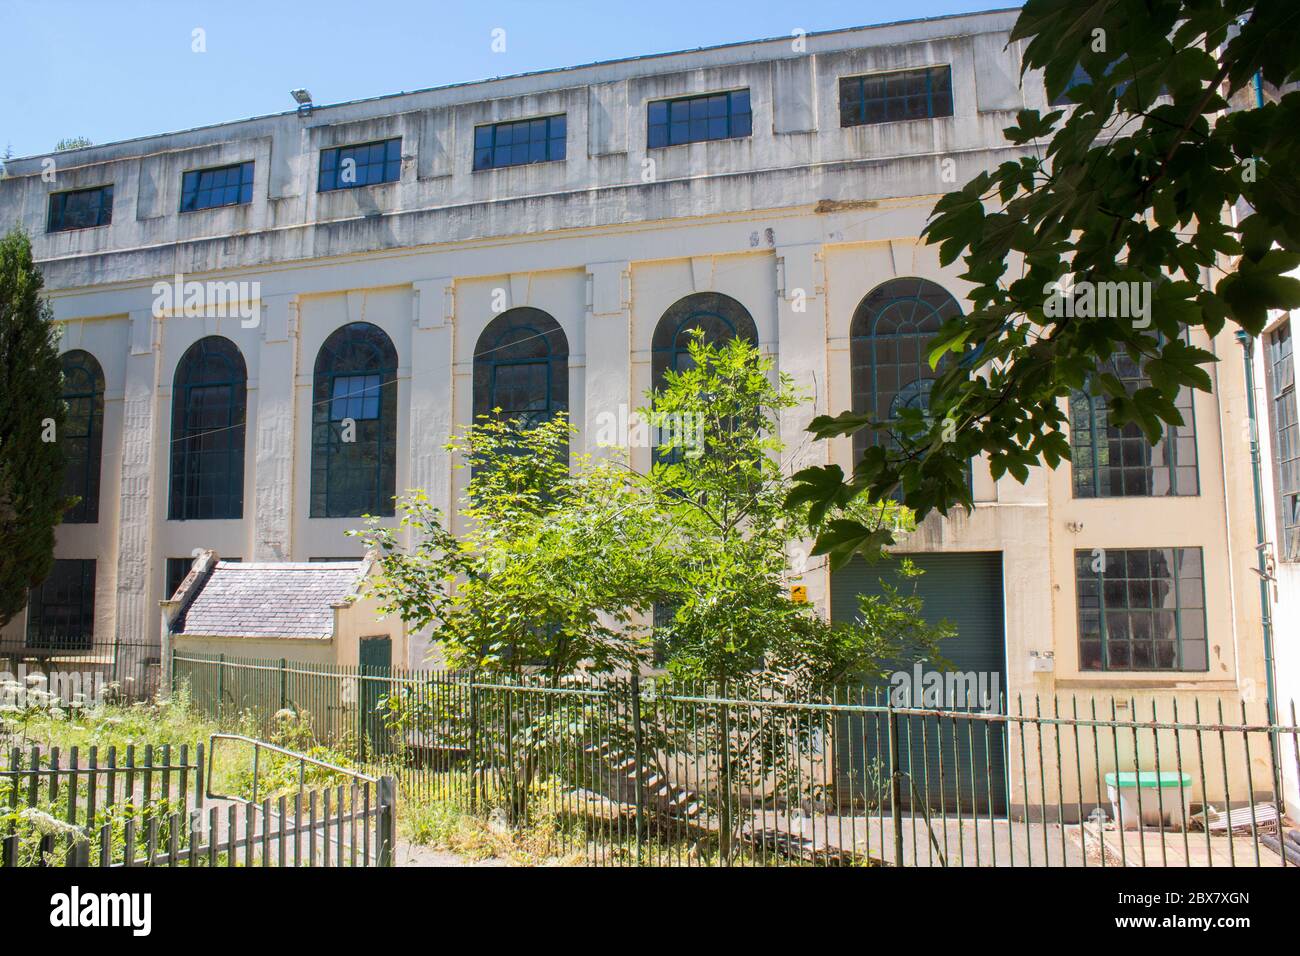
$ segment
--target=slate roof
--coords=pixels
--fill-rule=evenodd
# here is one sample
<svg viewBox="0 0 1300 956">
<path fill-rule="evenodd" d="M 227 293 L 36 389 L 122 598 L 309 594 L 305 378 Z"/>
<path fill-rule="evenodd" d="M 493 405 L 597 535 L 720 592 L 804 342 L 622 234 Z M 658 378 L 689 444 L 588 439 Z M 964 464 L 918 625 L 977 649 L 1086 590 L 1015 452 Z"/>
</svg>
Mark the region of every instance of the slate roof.
<svg viewBox="0 0 1300 956">
<path fill-rule="evenodd" d="M 295 563 L 291 562 L 252 563 L 218 562 L 206 579 L 199 582 L 199 589 L 174 626 L 173 633 L 192 636 L 270 638 L 332 638 L 334 629 L 333 606 L 343 602 L 354 592 L 365 565 L 363 560 L 344 562 Z"/>
</svg>

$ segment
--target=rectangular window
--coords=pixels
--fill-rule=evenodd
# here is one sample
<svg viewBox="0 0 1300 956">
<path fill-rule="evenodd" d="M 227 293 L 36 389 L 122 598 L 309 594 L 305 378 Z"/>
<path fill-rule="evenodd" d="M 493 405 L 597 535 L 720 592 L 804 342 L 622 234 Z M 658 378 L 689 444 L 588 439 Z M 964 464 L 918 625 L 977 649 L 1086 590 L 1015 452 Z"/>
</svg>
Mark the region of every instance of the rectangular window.
<svg viewBox="0 0 1300 956">
<path fill-rule="evenodd" d="M 840 82 L 840 106 L 841 126 L 846 127 L 950 116 L 954 115 L 950 65 L 923 68 L 859 76 L 841 77 Z"/>
<path fill-rule="evenodd" d="M 381 394 L 381 376 L 378 374 L 339 376 L 333 380 L 330 421 L 341 421 L 345 419 L 360 420 L 379 419 L 379 405 Z"/>
<path fill-rule="evenodd" d="M 1269 395 L 1269 414 L 1272 442 L 1274 478 L 1279 537 L 1278 556 L 1282 562 L 1300 562 L 1300 421 L 1297 416 L 1296 378 L 1292 338 L 1288 321 L 1271 334 L 1267 341 L 1267 372 Z"/>
<path fill-rule="evenodd" d="M 647 145 L 651 148 L 679 145 L 688 143 L 751 136 L 752 120 L 749 89 L 656 101 L 648 103 L 648 126 Z"/>
<path fill-rule="evenodd" d="M 357 145 L 323 149 L 320 154 L 318 192 L 359 187 L 396 181 L 400 178 L 401 156 L 401 137 L 387 140 Z"/>
<path fill-rule="evenodd" d="M 1069 413 L 1074 497 L 1079 498 L 1097 498 L 1139 496 L 1194 496 L 1199 494 L 1196 436 L 1192 391 L 1183 387 L 1174 402 L 1184 421 L 1183 426 L 1166 426 L 1164 437 L 1152 445 L 1136 424 L 1110 425 L 1107 399 L 1099 390 L 1077 391 L 1071 395 Z M 1099 371 L 1115 375 L 1131 394 L 1152 384 L 1138 364 L 1122 353 Z"/>
<path fill-rule="evenodd" d="M 1080 661 L 1081 671 L 1206 671 L 1208 667 L 1203 565 L 1201 548 L 1170 549 L 1100 549 L 1075 551 Z"/>
<path fill-rule="evenodd" d="M 186 171 L 183 176 L 180 212 L 187 212 L 224 206 L 250 203 L 252 198 L 254 171 L 254 161 L 246 162 L 208 169 Z"/>
<path fill-rule="evenodd" d="M 26 639 L 28 648 L 58 651 L 87 650 L 93 646 L 96 561 L 56 559 L 51 573 L 41 585 L 30 590 L 29 596 Z"/>
<path fill-rule="evenodd" d="M 47 232 L 53 232 L 102 226 L 111 224 L 113 198 L 113 184 L 104 186 L 50 194 L 47 225 Z"/>
<path fill-rule="evenodd" d="M 475 130 L 473 170 L 480 170 L 564 160 L 566 156 L 567 123 L 565 114 L 542 118 L 477 126 Z"/>
</svg>

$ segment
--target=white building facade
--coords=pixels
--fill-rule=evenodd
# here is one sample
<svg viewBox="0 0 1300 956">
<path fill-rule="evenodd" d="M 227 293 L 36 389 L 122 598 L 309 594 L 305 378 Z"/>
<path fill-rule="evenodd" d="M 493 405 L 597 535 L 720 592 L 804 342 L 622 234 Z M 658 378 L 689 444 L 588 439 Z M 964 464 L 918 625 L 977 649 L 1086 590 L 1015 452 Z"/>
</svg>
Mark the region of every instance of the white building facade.
<svg viewBox="0 0 1300 956">
<path fill-rule="evenodd" d="M 361 543 L 343 535 L 392 493 L 420 487 L 451 513 L 465 481 L 443 446 L 486 403 L 536 415 L 567 408 L 578 430 L 573 450 L 594 450 L 600 424 L 636 408 L 690 326 L 749 336 L 812 397 L 782 420 L 792 468 L 830 461 L 852 467 L 852 441 L 812 442 L 803 429 L 814 416 L 854 407 L 884 409 L 924 394 L 920 342 L 970 287 L 918 237 L 938 196 L 1016 154 L 1001 137 L 1019 109 L 1048 107 L 1040 81 L 1020 77 L 1021 44 L 1007 42 L 1015 10 L 776 39 L 480 82 L 248 120 L 11 162 L 0 186 L 0 215 L 31 232 L 82 401 L 79 488 L 97 487 L 97 509 L 58 529 L 58 577 L 3 634 L 0 655 L 136 647 L 139 662 L 157 657 L 158 604 L 197 548 L 248 561 L 359 559 Z M 964 666 L 999 674 L 1003 695 L 1118 695 L 1144 706 L 1182 693 L 1262 707 L 1263 667 L 1242 362 L 1216 366 L 1216 394 L 1187 396 L 1189 425 L 1144 454 L 1084 400 L 1071 406 L 1079 460 L 1021 484 L 973 462 L 974 513 L 929 518 L 902 543 L 927 570 L 927 606 L 958 621 Z M 833 575 L 812 559 L 798 581 L 828 614 L 851 614 L 871 575 L 859 567 Z M 221 284 L 225 316 L 167 291 L 179 281 Z M 406 665 L 420 665 L 429 646 L 413 636 Z M 652 450 L 634 447 L 629 460 L 648 469 Z M 1237 349 L 1229 336 L 1206 347 Z"/>
</svg>

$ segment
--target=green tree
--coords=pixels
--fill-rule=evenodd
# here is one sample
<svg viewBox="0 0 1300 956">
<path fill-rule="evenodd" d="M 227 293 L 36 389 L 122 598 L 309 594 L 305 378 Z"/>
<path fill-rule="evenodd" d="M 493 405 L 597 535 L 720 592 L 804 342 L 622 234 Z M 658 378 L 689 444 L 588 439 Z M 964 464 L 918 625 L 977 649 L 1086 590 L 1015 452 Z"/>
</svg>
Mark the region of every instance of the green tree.
<svg viewBox="0 0 1300 956">
<path fill-rule="evenodd" d="M 847 477 L 833 465 L 802 472 L 791 503 L 832 503 L 861 494 L 880 501 L 897 492 L 918 515 L 973 505 L 963 471 L 970 458 L 986 453 L 994 478 L 1007 472 L 1024 482 L 1032 465 L 1055 467 L 1070 456 L 1061 401 L 1091 377 L 1108 399 L 1113 424 L 1135 423 L 1155 442 L 1166 424 L 1181 424 L 1174 398 L 1183 386 L 1209 391 L 1211 353 L 1187 343 L 1189 328 L 1215 336 L 1230 322 L 1250 336 L 1261 332 L 1270 309 L 1300 308 L 1300 282 L 1288 275 L 1300 265 L 1300 189 L 1294 172 L 1300 155 L 1300 93 L 1288 92 L 1254 109 L 1255 82 L 1276 92 L 1300 78 L 1300 8 L 1291 0 L 1027 0 L 1011 38 L 1025 41 L 1024 70 L 1042 70 L 1049 98 L 1068 97 L 1071 109 L 1023 110 L 1004 136 L 1024 153 L 980 175 L 939 201 L 924 234 L 946 264 L 963 259 L 972 310 L 946 323 L 932 344 L 931 364 L 951 353 L 930 394 L 930 409 L 887 423 L 852 413 L 816 419 L 810 429 L 822 438 L 886 426 L 900 441 L 870 448 Z M 1058 306 L 1087 286 L 1134 282 L 1151 293 L 1148 314 L 1073 315 Z M 851 521 L 823 532 L 815 550 L 840 564 L 857 551 L 877 552 L 890 541 Z M 1141 366 L 1151 384 L 1130 394 L 1114 375 L 1096 373 L 1115 353 L 1125 353 Z"/>
<path fill-rule="evenodd" d="M 817 509 L 788 506 L 791 488 L 779 435 L 779 414 L 800 401 L 789 376 L 774 374 L 772 363 L 742 338 L 714 347 L 697 338 L 690 345 L 691 367 L 668 374 L 648 413 L 656 422 L 672 424 L 648 480 L 674 533 L 666 538 L 668 581 L 660 599 L 676 610 L 658 636 L 665 648 L 666 666 L 675 679 L 725 697 L 750 695 L 751 699 L 824 696 L 838 685 L 876 683 L 893 667 L 921 659 L 943 664 L 938 644 L 953 632 L 947 624 L 927 624 L 914 589 L 917 570 L 905 564 L 903 584 L 886 586 L 885 598 L 861 598 L 858 620 L 831 622 L 812 606 L 790 600 L 791 558 L 804 538 L 831 523 L 852 520 L 877 535 L 906 519 L 892 500 L 872 507 L 852 501 Z M 675 760 L 713 768 L 705 780 L 710 808 L 717 814 L 720 857 L 731 858 L 740 821 L 736 811 L 741 789 L 779 788 L 788 800 L 806 799 L 814 778 L 805 772 L 816 741 L 830 729 L 829 720 L 792 720 L 780 709 L 752 708 L 737 722 L 737 710 L 678 700 L 686 695 L 661 695 L 656 702 L 656 752 L 665 752 L 668 766 Z"/>
<path fill-rule="evenodd" d="M 54 528 L 72 503 L 61 494 L 65 456 L 57 438 L 64 421 L 65 408 L 61 400 L 62 378 L 57 334 L 48 304 L 41 296 L 43 277 L 32 256 L 30 240 L 17 226 L 0 240 L 0 627 L 25 607 L 29 589 L 41 583 L 53 568 Z"/>
<path fill-rule="evenodd" d="M 414 628 L 434 627 L 448 666 L 490 675 L 542 674 L 551 685 L 582 667 L 596 674 L 631 668 L 645 655 L 645 640 L 635 623 L 649 607 L 656 575 L 653 542 L 659 523 L 653 498 L 629 479 L 629 471 L 614 460 L 579 456 L 570 469 L 568 448 L 573 429 L 565 415 L 530 428 L 485 416 L 448 445 L 472 472 L 461 509 L 465 529 L 459 539 L 421 491 L 406 496 L 398 503 L 402 518 L 396 529 L 383 528 L 376 519 L 359 536 L 379 551 L 383 574 L 375 593 Z M 407 550 L 400 541 L 409 531 L 413 545 Z"/>
</svg>

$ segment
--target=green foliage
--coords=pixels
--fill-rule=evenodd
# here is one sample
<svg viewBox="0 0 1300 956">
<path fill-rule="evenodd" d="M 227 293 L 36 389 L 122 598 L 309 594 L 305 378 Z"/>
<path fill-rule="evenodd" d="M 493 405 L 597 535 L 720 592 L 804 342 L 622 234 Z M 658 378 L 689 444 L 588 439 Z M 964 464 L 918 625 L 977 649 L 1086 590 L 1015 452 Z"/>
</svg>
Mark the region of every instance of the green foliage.
<svg viewBox="0 0 1300 956">
<path fill-rule="evenodd" d="M 34 262 L 28 237 L 16 226 L 0 240 L 0 627 L 25 607 L 29 589 L 41 583 L 53 567 L 54 529 L 72 502 L 61 494 L 65 455 L 59 441 L 45 441 L 51 427 L 56 438 L 64 423 L 65 407 L 61 400 L 62 378 L 57 335 L 48 304 L 42 298 L 43 276 Z"/>
<path fill-rule="evenodd" d="M 383 574 L 374 593 L 414 628 L 434 625 L 449 666 L 483 673 L 520 674 L 526 666 L 556 681 L 580 667 L 597 673 L 632 666 L 645 652 L 633 622 L 650 607 L 646 584 L 655 580 L 653 541 L 661 520 L 646 489 L 629 480 L 628 470 L 616 460 L 578 456 L 570 470 L 567 458 L 571 427 L 563 414 L 531 429 L 484 416 L 468 433 L 457 436 L 450 445 L 472 471 L 461 513 L 467 530 L 458 540 L 421 491 L 409 494 L 398 503 L 402 517 L 397 529 L 386 529 L 373 520 L 360 537 L 379 551 Z M 413 546 L 405 550 L 398 539 L 409 533 Z"/>
<path fill-rule="evenodd" d="M 917 515 L 973 505 L 963 471 L 970 458 L 986 453 L 995 479 L 1007 473 L 1024 482 L 1032 465 L 1055 467 L 1070 454 L 1061 402 L 1115 353 L 1124 352 L 1141 365 L 1153 384 L 1129 396 L 1114 376 L 1098 376 L 1115 424 L 1136 423 L 1153 442 L 1166 424 L 1182 423 L 1173 401 L 1183 386 L 1209 391 L 1211 352 L 1185 344 L 1189 328 L 1216 336 L 1229 321 L 1251 336 L 1260 332 L 1270 309 L 1300 308 L 1300 281 L 1286 274 L 1300 266 L 1300 190 L 1294 173 L 1300 154 L 1300 93 L 1293 92 L 1253 110 L 1254 95 L 1255 76 L 1277 88 L 1300 77 L 1300 20 L 1292 0 L 1027 0 L 1011 36 L 1025 42 L 1024 70 L 1043 69 L 1049 99 L 1061 95 L 1078 65 L 1090 78 L 1068 92 L 1073 109 L 1023 110 L 1004 135 L 1024 152 L 940 199 L 924 234 L 946 264 L 963 259 L 972 310 L 947 322 L 932 344 L 931 363 L 951 353 L 930 394 L 930 414 L 889 424 L 900 440 L 896 448 L 871 448 L 847 478 L 816 469 L 800 475 L 796 499 L 816 504 L 862 493 L 879 502 L 898 490 Z M 1149 315 L 1069 316 L 1052 307 L 1054 286 L 1086 283 L 1149 282 Z M 855 552 L 878 553 L 891 539 L 845 525 L 824 530 L 817 547 L 841 560 Z M 848 413 L 814 420 L 811 431 L 821 438 L 880 425 Z M 1231 208 L 1245 209 L 1234 226 Z M 1225 273 L 1225 257 L 1239 257 Z"/>
<path fill-rule="evenodd" d="M 75 136 L 59 139 L 55 146 L 55 151 L 62 151 L 87 147 L 93 145 L 93 142 L 88 138 L 84 136 Z"/>
<path fill-rule="evenodd" d="M 926 623 L 918 599 L 899 590 L 864 602 L 862 620 L 830 622 L 811 606 L 790 600 L 791 557 L 815 531 L 851 520 L 872 522 L 876 533 L 906 524 L 910 517 L 893 503 L 870 505 L 848 496 L 827 504 L 793 502 L 778 429 L 780 413 L 799 402 L 787 376 L 777 376 L 755 346 L 738 338 L 718 347 L 698 337 L 690 344 L 691 368 L 669 374 L 642 414 L 649 421 L 674 422 L 648 476 L 634 473 L 618 458 L 566 460 L 571 429 L 563 417 L 524 431 L 512 423 L 484 418 L 451 446 L 473 470 L 461 511 L 466 531 L 458 539 L 419 491 L 402 499 L 400 527 L 386 530 L 373 520 L 360 536 L 380 554 L 382 575 L 373 588 L 381 603 L 416 629 L 432 625 L 450 663 L 477 677 L 512 682 L 474 693 L 471 787 L 481 805 L 495 800 L 510 824 L 523 823 L 549 785 L 599 789 L 606 783 L 596 756 L 575 764 L 556 759 L 556 754 L 590 753 L 593 740 L 624 758 L 631 748 L 629 715 L 611 712 L 601 696 L 584 697 L 579 669 L 591 674 L 638 672 L 649 660 L 649 643 L 640 623 L 656 603 L 675 608 L 673 620 L 659 631 L 672 684 L 730 694 L 807 698 L 840 683 L 875 681 L 889 664 L 924 659 L 939 662 L 938 645 L 951 629 Z M 719 853 L 728 859 L 734 851 L 731 800 L 736 779 L 767 780 L 792 795 L 812 777 L 801 772 L 825 727 L 816 720 L 789 721 L 779 709 L 751 715 L 744 733 L 733 732 L 725 706 L 696 706 L 647 686 L 645 706 L 656 713 L 646 728 L 649 758 L 710 768 L 701 782 L 721 816 Z M 464 696 L 408 694 L 391 694 L 383 703 L 387 723 L 402 738 L 407 727 L 461 725 L 461 731 L 441 743 L 472 750 L 464 732 Z M 567 689 L 544 706 L 509 687 L 530 682 Z"/>
<path fill-rule="evenodd" d="M 891 502 L 874 506 L 846 497 L 806 507 L 783 467 L 778 415 L 800 401 L 788 376 L 774 376 L 772 363 L 741 338 L 713 347 L 698 338 L 690 344 L 691 368 L 667 374 L 663 389 L 653 395 L 653 411 L 661 414 L 698 416 L 703 420 L 704 452 L 697 456 L 674 454 L 670 444 L 648 479 L 670 531 L 661 544 L 667 575 L 658 599 L 676 608 L 672 622 L 660 631 L 668 669 L 676 679 L 722 686 L 742 685 L 756 692 L 806 695 L 876 672 L 884 661 L 938 658 L 938 643 L 948 631 L 927 624 L 916 605 L 899 594 L 869 620 L 830 622 L 810 605 L 790 601 L 791 559 L 806 536 L 819 531 L 832 534 L 848 522 L 878 536 L 905 524 L 908 517 Z"/>
</svg>

